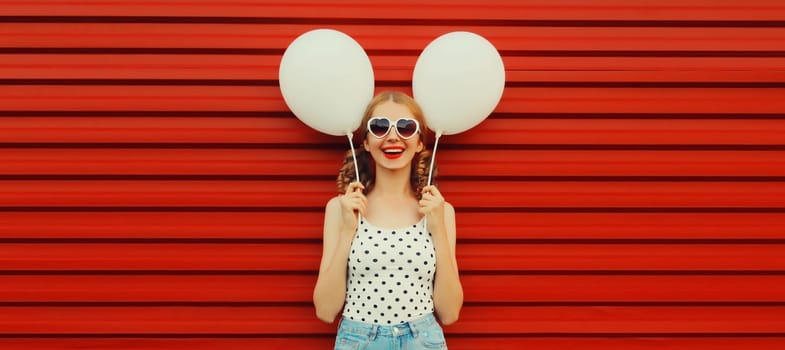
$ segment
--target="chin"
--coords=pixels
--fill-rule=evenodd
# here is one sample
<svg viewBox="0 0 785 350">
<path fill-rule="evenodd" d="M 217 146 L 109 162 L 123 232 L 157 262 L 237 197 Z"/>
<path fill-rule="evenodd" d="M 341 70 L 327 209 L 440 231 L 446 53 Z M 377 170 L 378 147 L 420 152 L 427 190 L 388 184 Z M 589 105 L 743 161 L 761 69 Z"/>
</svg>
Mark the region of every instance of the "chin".
<svg viewBox="0 0 785 350">
<path fill-rule="evenodd" d="M 406 160 L 402 158 L 401 159 L 391 160 L 385 158 L 380 161 L 376 161 L 377 167 L 385 169 L 394 171 L 399 170 L 403 170 L 408 169 L 411 164 L 411 159 Z"/>
<path fill-rule="evenodd" d="M 388 166 L 386 166 L 382 164 L 378 164 L 377 162 L 377 164 L 380 168 L 392 171 L 397 171 L 408 170 L 409 167 L 408 166 L 409 163 L 401 165 L 393 166 L 394 165 Z"/>
</svg>

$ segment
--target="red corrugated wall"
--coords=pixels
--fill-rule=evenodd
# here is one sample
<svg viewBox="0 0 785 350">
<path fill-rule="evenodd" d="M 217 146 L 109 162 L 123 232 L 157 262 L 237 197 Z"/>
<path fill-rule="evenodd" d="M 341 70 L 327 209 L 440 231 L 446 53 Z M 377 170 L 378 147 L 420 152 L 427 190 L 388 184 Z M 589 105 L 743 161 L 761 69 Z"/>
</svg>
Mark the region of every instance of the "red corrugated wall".
<svg viewBox="0 0 785 350">
<path fill-rule="evenodd" d="M 0 3 L 0 349 L 328 349 L 336 327 L 320 323 L 314 316 L 310 297 L 318 266 L 323 206 L 334 193 L 334 177 L 346 146 L 343 138 L 322 135 L 300 123 L 286 108 L 277 85 L 277 67 L 285 47 L 302 32 L 325 26 L 343 31 L 362 43 L 374 64 L 378 88 L 408 90 L 415 60 L 427 43 L 447 31 L 468 30 L 485 36 L 500 50 L 507 68 L 507 87 L 497 111 L 473 131 L 444 138 L 439 154 L 442 190 L 458 210 L 458 258 L 467 299 L 459 322 L 446 328 L 450 349 L 785 349 L 785 3 L 778 0 L 508 0 L 289 1 L 147 0 L 5 0 Z"/>
</svg>

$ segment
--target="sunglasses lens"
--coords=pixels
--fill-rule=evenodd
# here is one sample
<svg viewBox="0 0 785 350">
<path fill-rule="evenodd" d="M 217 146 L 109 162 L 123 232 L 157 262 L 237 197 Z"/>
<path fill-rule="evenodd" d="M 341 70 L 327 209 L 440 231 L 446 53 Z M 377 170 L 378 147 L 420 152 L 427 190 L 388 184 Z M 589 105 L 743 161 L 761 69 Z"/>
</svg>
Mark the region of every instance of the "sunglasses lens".
<svg viewBox="0 0 785 350">
<path fill-rule="evenodd" d="M 388 131 L 390 127 L 390 122 L 388 119 L 380 118 L 375 118 L 370 121 L 368 129 L 373 135 L 380 138 L 385 136 Z"/>
<path fill-rule="evenodd" d="M 412 119 L 399 119 L 396 124 L 398 134 L 403 138 L 407 139 L 413 136 L 418 130 L 417 122 Z"/>
</svg>

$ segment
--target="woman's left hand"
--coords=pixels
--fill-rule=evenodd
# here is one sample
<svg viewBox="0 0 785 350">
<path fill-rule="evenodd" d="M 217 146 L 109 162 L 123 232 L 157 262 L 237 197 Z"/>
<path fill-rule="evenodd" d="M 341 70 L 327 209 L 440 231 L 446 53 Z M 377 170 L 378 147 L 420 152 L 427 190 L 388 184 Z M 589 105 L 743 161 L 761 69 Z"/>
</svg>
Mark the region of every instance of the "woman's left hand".
<svg viewBox="0 0 785 350">
<path fill-rule="evenodd" d="M 437 188 L 432 185 L 430 185 L 423 188 L 422 193 L 422 198 L 419 202 L 419 212 L 426 216 L 428 230 L 433 233 L 439 231 L 439 229 L 444 227 L 444 213 L 445 199 Z"/>
</svg>

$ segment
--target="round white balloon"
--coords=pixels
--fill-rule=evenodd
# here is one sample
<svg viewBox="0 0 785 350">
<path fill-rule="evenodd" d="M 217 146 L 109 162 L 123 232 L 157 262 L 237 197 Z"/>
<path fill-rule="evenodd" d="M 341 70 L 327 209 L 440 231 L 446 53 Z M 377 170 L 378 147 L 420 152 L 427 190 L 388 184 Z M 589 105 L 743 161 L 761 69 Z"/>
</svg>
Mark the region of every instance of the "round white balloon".
<svg viewBox="0 0 785 350">
<path fill-rule="evenodd" d="M 351 37 L 341 32 L 330 29 L 317 29 L 302 34 L 289 45 L 282 58 L 279 69 L 279 82 L 281 91 L 286 104 L 299 119 L 309 126 L 321 132 L 336 136 L 345 135 L 358 127 L 367 104 L 373 96 L 374 88 L 374 76 L 370 60 L 361 46 Z"/>
<path fill-rule="evenodd" d="M 413 92 L 415 100 L 420 104 L 430 129 L 438 133 L 455 134 L 468 130 L 483 121 L 495 109 L 501 98 L 505 82 L 505 74 L 504 65 L 500 55 L 494 46 L 482 36 L 469 32 L 451 32 L 437 38 L 426 47 L 416 62 L 413 75 Z"/>
</svg>

